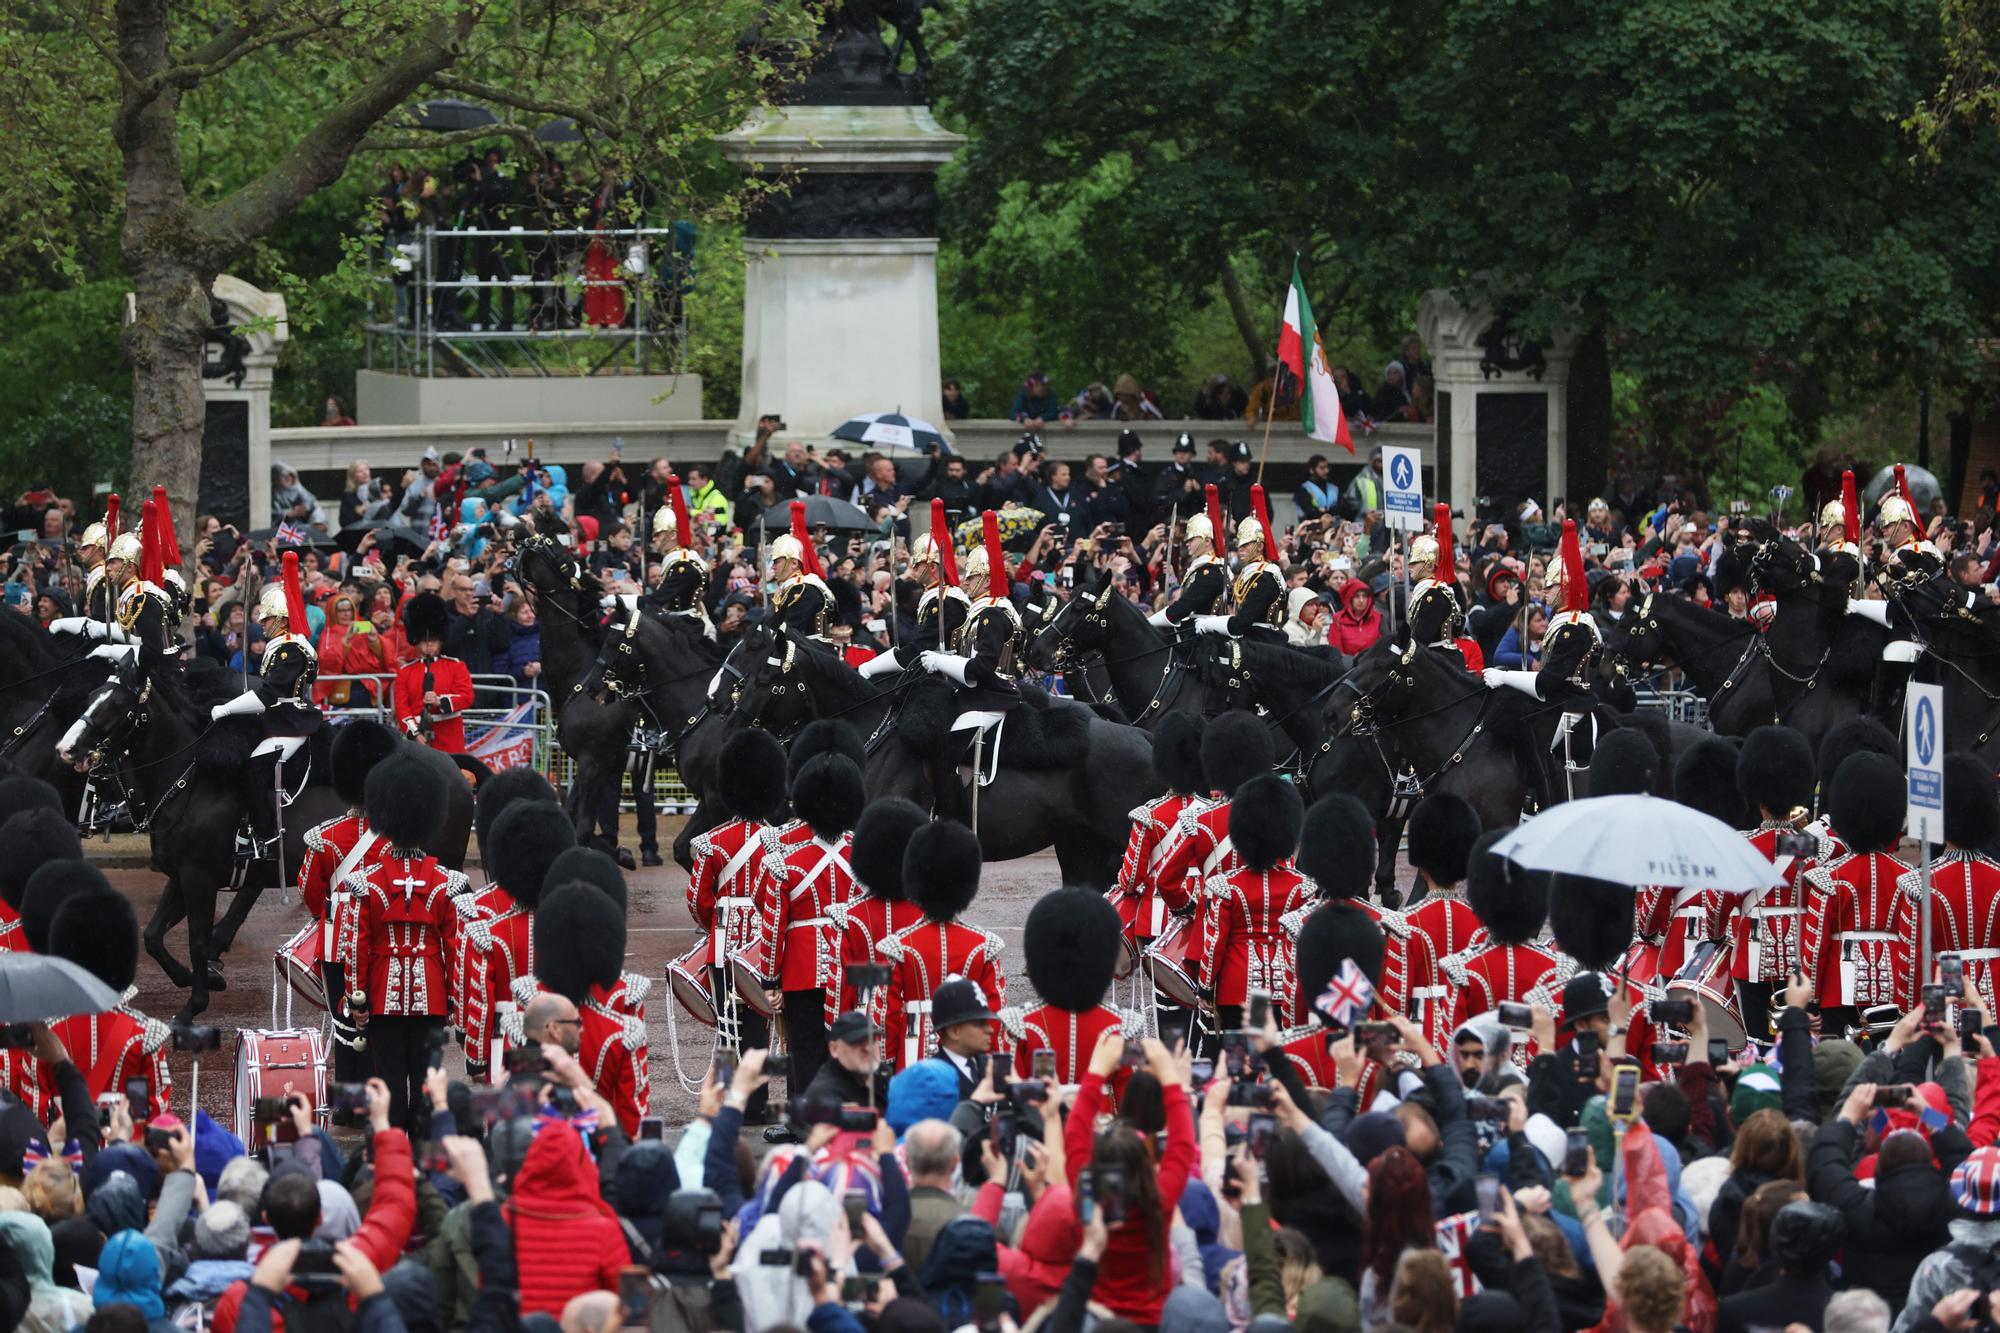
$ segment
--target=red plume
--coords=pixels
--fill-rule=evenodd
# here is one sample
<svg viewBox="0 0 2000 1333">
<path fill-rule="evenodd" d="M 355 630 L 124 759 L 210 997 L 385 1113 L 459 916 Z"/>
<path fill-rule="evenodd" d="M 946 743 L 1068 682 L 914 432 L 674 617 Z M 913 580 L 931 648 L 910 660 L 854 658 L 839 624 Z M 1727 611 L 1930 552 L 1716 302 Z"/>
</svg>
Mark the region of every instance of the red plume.
<svg viewBox="0 0 2000 1333">
<path fill-rule="evenodd" d="M 1844 539 L 1849 545 L 1858 543 L 1860 535 L 1860 516 L 1855 475 L 1851 469 L 1843 472 L 1841 497 L 1844 516 Z"/>
<path fill-rule="evenodd" d="M 1434 505 L 1435 537 L 1437 545 L 1437 565 L 1432 577 L 1448 584 L 1456 582 L 1455 559 L 1450 513 L 1448 504 L 1441 502 Z"/>
<path fill-rule="evenodd" d="M 955 539 L 948 523 L 944 501 L 940 498 L 933 498 L 931 502 L 931 536 L 936 547 L 940 568 L 941 585 L 946 586 L 956 586 L 959 580 L 955 550 Z"/>
<path fill-rule="evenodd" d="M 1211 527 L 1211 549 L 1221 550 L 1229 547 L 1230 539 L 1224 524 L 1223 512 L 1217 485 L 1210 482 L 1205 488 L 1206 511 Z"/>
<path fill-rule="evenodd" d="M 177 568 L 183 564 L 183 558 L 178 544 L 166 489 L 163 485 L 154 485 L 153 490 L 153 500 L 159 527 L 163 559 L 166 567 Z"/>
<path fill-rule="evenodd" d="M 791 533 L 802 548 L 801 562 L 805 573 L 824 579 L 824 571 L 806 523 L 804 501 L 795 499 L 790 503 Z"/>
<path fill-rule="evenodd" d="M 1264 541 L 1264 559 L 1273 562 L 1278 561 L 1278 549 L 1273 537 L 1264 490 L 1260 483 L 1252 486 L 1252 508 L 1261 528 Z"/>
<path fill-rule="evenodd" d="M 163 580 L 164 574 L 163 556 L 159 545 L 157 510 L 153 500 L 145 500 L 142 505 L 139 535 L 141 546 L 138 575 L 141 580 L 158 586 Z"/>
<path fill-rule="evenodd" d="M 1563 610 L 1578 613 L 1587 612 L 1589 605 L 1589 589 L 1574 519 L 1565 519 L 1561 541 L 1560 554 L 1564 567 L 1563 590 Z"/>
<path fill-rule="evenodd" d="M 684 549 L 693 549 L 693 529 L 681 480 L 677 475 L 669 475 L 669 496 L 674 516 L 678 546 Z"/>
<path fill-rule="evenodd" d="M 299 573 L 299 554 L 295 549 L 283 552 L 282 579 L 286 600 L 290 633 L 302 636 L 310 635 L 310 626 Z"/>
<path fill-rule="evenodd" d="M 104 522 L 106 531 L 105 545 L 108 552 L 110 544 L 118 538 L 122 503 L 120 495 L 114 492 L 108 496 Z"/>
<path fill-rule="evenodd" d="M 1912 517 L 1920 523 L 1919 512 L 1907 481 L 1904 464 L 1897 463 L 1894 468 L 1897 492 L 1909 507 Z"/>
<path fill-rule="evenodd" d="M 982 515 L 983 538 L 988 560 L 988 583 L 986 596 L 991 597 L 1008 597 L 1011 591 L 1011 579 L 1002 545 L 997 514 L 991 510 L 985 510 Z"/>
</svg>

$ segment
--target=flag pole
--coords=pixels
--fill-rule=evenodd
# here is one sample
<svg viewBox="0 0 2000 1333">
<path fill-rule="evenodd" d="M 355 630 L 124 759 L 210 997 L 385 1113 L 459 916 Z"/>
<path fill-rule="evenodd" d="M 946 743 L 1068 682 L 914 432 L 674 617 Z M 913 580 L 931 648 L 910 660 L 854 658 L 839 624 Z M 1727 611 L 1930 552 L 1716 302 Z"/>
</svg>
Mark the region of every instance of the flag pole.
<svg viewBox="0 0 2000 1333">
<path fill-rule="evenodd" d="M 1256 480 L 1256 484 L 1262 485 L 1274 418 L 1279 384 L 1279 372 L 1283 370 L 1283 363 L 1274 360 L 1271 382 L 1271 392 L 1267 400 L 1266 418 Z"/>
</svg>

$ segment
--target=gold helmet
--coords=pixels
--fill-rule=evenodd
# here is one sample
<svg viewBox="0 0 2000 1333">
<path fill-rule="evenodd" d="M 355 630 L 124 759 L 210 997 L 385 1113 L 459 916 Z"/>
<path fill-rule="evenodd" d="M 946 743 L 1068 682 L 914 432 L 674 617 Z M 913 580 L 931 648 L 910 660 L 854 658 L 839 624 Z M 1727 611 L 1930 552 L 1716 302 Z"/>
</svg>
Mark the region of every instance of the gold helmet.
<svg viewBox="0 0 2000 1333">
<path fill-rule="evenodd" d="M 669 504 L 661 506 L 656 512 L 653 518 L 653 532 L 655 539 L 663 535 L 672 540 L 673 544 L 678 547 L 678 530 L 674 508 Z"/>
<path fill-rule="evenodd" d="M 1845 507 L 1839 499 L 1829 501 L 1823 506 L 1818 519 L 1818 525 L 1822 533 L 1827 534 L 1828 541 L 1839 541 L 1844 537 L 1845 527 Z"/>
<path fill-rule="evenodd" d="M 910 550 L 910 561 L 912 565 L 931 563 L 939 563 L 940 557 L 937 543 L 931 532 L 926 532 L 914 538 Z"/>
<path fill-rule="evenodd" d="M 1560 600 L 1557 595 L 1564 585 L 1566 575 L 1565 562 L 1560 558 L 1554 558 L 1547 561 L 1542 576 L 1543 600 L 1556 608 Z"/>
<path fill-rule="evenodd" d="M 774 562 L 781 559 L 788 559 L 804 564 L 804 550 L 801 542 L 790 533 L 785 533 L 772 540 L 769 549 L 770 559 Z"/>
<path fill-rule="evenodd" d="M 281 583 L 273 582 L 264 588 L 259 598 L 257 609 L 257 618 L 260 622 L 275 619 L 285 621 L 289 627 L 290 614 L 286 591 Z"/>
<path fill-rule="evenodd" d="M 1418 536 L 1411 541 L 1407 563 L 1413 574 L 1420 569 L 1427 571 L 1434 570 L 1438 560 L 1438 543 L 1433 535 L 1426 533 Z"/>
<path fill-rule="evenodd" d="M 79 549 L 88 549 L 94 547 L 102 549 L 107 545 L 107 531 L 103 522 L 95 522 L 86 527 L 78 542 Z"/>
<path fill-rule="evenodd" d="M 1265 543 L 1265 536 L 1263 527 L 1256 515 L 1252 514 L 1240 521 L 1236 530 L 1235 543 L 1238 548 L 1254 543 L 1261 548 Z"/>
<path fill-rule="evenodd" d="M 1901 522 L 1916 525 L 1917 519 L 1909 504 L 1899 495 L 1891 494 L 1886 496 L 1880 501 L 1877 520 L 1879 525 L 1886 528 L 1891 523 Z"/>
<path fill-rule="evenodd" d="M 990 571 L 989 557 L 983 545 L 976 545 L 959 562 L 959 572 L 961 581 L 977 576 L 982 578 L 987 577 Z"/>
<path fill-rule="evenodd" d="M 138 533 L 128 532 L 122 534 L 111 544 L 107 554 L 107 559 L 124 561 L 136 567 L 140 561 L 142 553 L 142 544 Z"/>
<path fill-rule="evenodd" d="M 1212 524 L 1206 515 L 1198 513 L 1188 517 L 1184 522 L 1184 532 L 1186 540 L 1192 541 L 1198 539 L 1207 541 L 1213 549 L 1215 536 Z"/>
</svg>

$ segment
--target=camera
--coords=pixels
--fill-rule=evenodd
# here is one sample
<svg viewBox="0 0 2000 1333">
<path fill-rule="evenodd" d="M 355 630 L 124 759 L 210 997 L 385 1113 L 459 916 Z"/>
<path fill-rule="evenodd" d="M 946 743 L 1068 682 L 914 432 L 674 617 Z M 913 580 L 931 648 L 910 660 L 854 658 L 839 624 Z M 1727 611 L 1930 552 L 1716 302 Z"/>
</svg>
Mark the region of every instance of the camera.
<svg viewBox="0 0 2000 1333">
<path fill-rule="evenodd" d="M 365 1115 L 367 1110 L 366 1089 L 363 1083 L 334 1083 L 328 1087 L 328 1111 L 334 1115 Z"/>
<path fill-rule="evenodd" d="M 292 1279 L 303 1286 L 326 1287 L 338 1285 L 339 1275 L 335 1262 L 332 1242 L 313 1238 L 302 1243 L 292 1268 Z"/>
<path fill-rule="evenodd" d="M 1471 1119 L 1503 1124 L 1509 1120 L 1511 1111 L 1508 1098 L 1484 1096 L 1467 1096 L 1466 1101 L 1467 1116 Z"/>
<path fill-rule="evenodd" d="M 1564 1161 L 1562 1165 L 1562 1173 L 1569 1178 L 1579 1178 L 1587 1174 L 1591 1164 L 1593 1151 L 1588 1131 L 1572 1127 L 1567 1132 Z"/>
<path fill-rule="evenodd" d="M 1961 1044 L 1965 1046 L 1972 1046 L 1983 1029 L 1986 1017 L 1982 1011 L 1970 1009 L 1961 1009 L 1958 1015 L 1958 1027 Z"/>
<path fill-rule="evenodd" d="M 1921 990 L 1924 1023 L 1928 1026 L 1936 1025 L 1944 1021 L 1946 1010 L 1947 994 L 1944 986 L 1932 983 L 1924 985 Z"/>
<path fill-rule="evenodd" d="M 258 1137 L 281 1143 L 294 1143 L 297 1138 L 297 1128 L 292 1119 L 289 1099 L 284 1097 L 257 1097 L 253 1103 L 252 1122 L 261 1131 Z"/>
<path fill-rule="evenodd" d="M 1089 1169 L 1087 1176 L 1091 1183 L 1091 1194 L 1106 1226 L 1113 1229 L 1124 1222 L 1126 1215 L 1126 1186 L 1122 1167 L 1099 1166 Z"/>
<path fill-rule="evenodd" d="M 1497 1007 L 1497 1018 L 1501 1025 L 1512 1029 L 1525 1030 L 1531 1027 L 1533 1019 L 1531 1007 L 1525 1004 L 1510 1002 L 1502 1002 Z"/>
<path fill-rule="evenodd" d="M 1277 1131 L 1276 1116 L 1268 1112 L 1257 1112 L 1250 1116 L 1247 1130 L 1246 1145 L 1251 1156 L 1261 1161 L 1267 1153 L 1269 1146 Z"/>
<path fill-rule="evenodd" d="M 148 1153 L 156 1154 L 171 1151 L 173 1144 L 173 1130 L 149 1125 L 144 1133 L 144 1145 Z"/>
<path fill-rule="evenodd" d="M 1817 855 L 1817 845 L 1815 839 L 1809 834 L 1798 832 L 1780 832 L 1776 837 L 1774 847 L 1774 855 L 1798 858 L 1811 857 Z"/>
<path fill-rule="evenodd" d="M 1354 1038 L 1357 1046 L 1366 1046 L 1386 1042 L 1394 1042 L 1398 1035 L 1394 1024 L 1387 1022 L 1371 1021 L 1357 1024 L 1354 1029 Z"/>
<path fill-rule="evenodd" d="M 1648 1002 L 1648 1015 L 1656 1023 L 1683 1026 L 1692 1023 L 1694 1015 L 1693 1008 L 1694 1002 L 1689 999 L 1657 999 Z"/>
<path fill-rule="evenodd" d="M 1026 1106 L 1046 1103 L 1048 1099 L 1047 1082 L 1041 1079 L 1027 1079 L 1014 1081 L 1008 1088 L 1009 1095 L 1017 1107 L 1025 1108 Z"/>
<path fill-rule="evenodd" d="M 1878 1085 L 1873 1102 L 1873 1107 L 1877 1109 L 1901 1108 L 1906 1105 L 1914 1090 L 1913 1085 L 1907 1084 Z"/>
<path fill-rule="evenodd" d="M 1651 1057 L 1654 1065 L 1678 1065 L 1687 1063 L 1690 1049 L 1688 1042 L 1654 1042 L 1651 1048 Z"/>
<path fill-rule="evenodd" d="M 793 1119 L 803 1126 L 832 1125 L 844 1132 L 870 1133 L 876 1128 L 879 1117 L 875 1110 L 863 1107 L 846 1106 L 799 1098 L 792 1103 L 791 1112 Z"/>
<path fill-rule="evenodd" d="M 1244 1081 L 1231 1083 L 1225 1104 L 1232 1107 L 1250 1108 L 1256 1110 L 1267 1110 L 1275 1105 L 1274 1091 L 1268 1084 Z"/>
<path fill-rule="evenodd" d="M 1033 1051 L 1031 1058 L 1033 1078 L 1046 1083 L 1055 1081 L 1057 1077 L 1056 1053 L 1048 1048 L 1041 1048 Z"/>
</svg>

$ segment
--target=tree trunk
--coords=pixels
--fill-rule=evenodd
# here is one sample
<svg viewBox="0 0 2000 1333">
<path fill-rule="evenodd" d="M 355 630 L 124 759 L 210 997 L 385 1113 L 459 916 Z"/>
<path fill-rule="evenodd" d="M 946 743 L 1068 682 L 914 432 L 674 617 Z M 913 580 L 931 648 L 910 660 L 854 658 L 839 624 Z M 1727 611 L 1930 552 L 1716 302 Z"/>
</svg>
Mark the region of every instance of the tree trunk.
<svg viewBox="0 0 2000 1333">
<path fill-rule="evenodd" d="M 1250 356 L 1253 368 L 1253 384 L 1273 374 L 1272 351 L 1268 331 L 1259 328 L 1252 314 L 1246 297 L 1231 260 L 1225 259 L 1220 274 L 1221 286 L 1238 332 Z"/>
<path fill-rule="evenodd" d="M 133 375 L 131 490 L 136 497 L 148 494 L 152 485 L 164 485 L 172 508 L 182 553 L 192 553 L 205 418 L 202 374 L 204 332 L 209 322 L 208 284 L 212 277 L 192 263 L 161 255 L 147 256 L 141 264 L 128 252 L 127 258 L 133 274 L 136 315 L 123 332 L 123 345 Z M 136 498 L 130 521 L 137 526 Z"/>
<path fill-rule="evenodd" d="M 1605 492 L 1611 450 L 1612 418 L 1611 376 L 1606 335 L 1601 325 L 1580 338 L 1573 353 L 1567 390 L 1567 487 L 1570 512 L 1579 512 L 1584 499 Z"/>
</svg>

